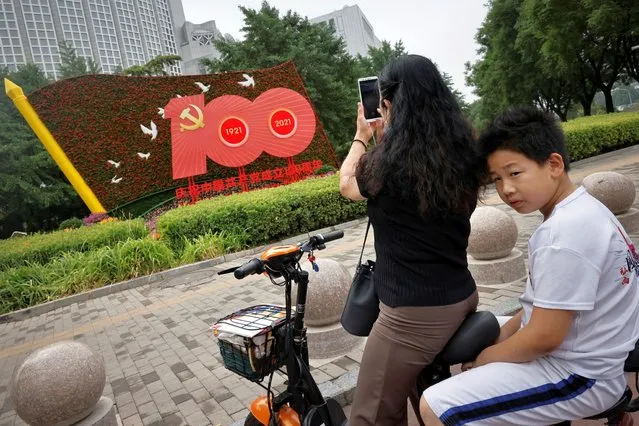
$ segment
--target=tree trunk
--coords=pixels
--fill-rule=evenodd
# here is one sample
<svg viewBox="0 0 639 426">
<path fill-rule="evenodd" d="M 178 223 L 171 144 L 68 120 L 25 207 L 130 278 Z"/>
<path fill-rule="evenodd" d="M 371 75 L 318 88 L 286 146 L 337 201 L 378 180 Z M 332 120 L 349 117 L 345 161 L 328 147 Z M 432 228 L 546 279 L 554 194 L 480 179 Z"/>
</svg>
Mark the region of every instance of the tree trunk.
<svg viewBox="0 0 639 426">
<path fill-rule="evenodd" d="M 560 118 L 562 122 L 566 122 L 568 121 L 567 116 L 567 112 L 565 111 L 561 111 L 561 110 L 557 112 L 560 117 Z"/>
<path fill-rule="evenodd" d="M 591 85 L 582 72 L 581 83 L 581 92 L 578 99 L 583 109 L 584 116 L 592 116 L 592 104 L 596 93 L 596 89 L 592 83 Z"/>
<path fill-rule="evenodd" d="M 604 87 L 603 86 L 602 91 L 605 97 L 606 109 L 606 113 L 611 113 L 615 112 L 613 100 L 612 95 L 612 87 Z"/>
</svg>

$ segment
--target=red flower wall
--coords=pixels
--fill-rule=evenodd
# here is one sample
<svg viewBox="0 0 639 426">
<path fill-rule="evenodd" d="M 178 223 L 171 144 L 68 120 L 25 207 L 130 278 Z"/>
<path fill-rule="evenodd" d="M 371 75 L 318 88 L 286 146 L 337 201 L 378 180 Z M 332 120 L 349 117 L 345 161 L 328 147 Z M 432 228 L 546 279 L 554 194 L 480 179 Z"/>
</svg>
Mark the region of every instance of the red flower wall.
<svg viewBox="0 0 639 426">
<path fill-rule="evenodd" d="M 106 209 L 110 210 L 118 206 L 156 192 L 187 185 L 187 179 L 173 180 L 171 170 L 171 120 L 161 118 L 157 110 L 178 94 L 182 96 L 200 94 L 201 90 L 193 83 L 197 81 L 211 86 L 205 97 L 206 103 L 221 95 L 237 95 L 253 100 L 266 90 L 279 87 L 288 88 L 308 97 L 302 81 L 291 60 L 274 68 L 216 74 L 169 77 L 131 77 L 108 75 L 90 75 L 59 81 L 29 95 L 28 99 L 71 161 Z M 314 160 L 337 167 L 336 156 L 316 114 L 317 126 L 313 141 L 305 151 L 293 158 L 296 163 Z M 244 168 L 247 173 L 288 166 L 286 159 L 263 154 L 256 161 Z M 238 176 L 238 169 L 223 167 L 208 160 L 207 174 L 195 177 L 196 182 L 210 181 L 215 179 Z M 152 119 L 158 127 L 158 137 L 153 141 L 140 130 L 140 123 L 148 127 Z M 244 80 L 243 73 L 249 73 L 255 80 L 255 88 L 244 88 L 237 83 Z M 147 161 L 138 157 L 137 152 L 152 153 Z M 115 175 L 124 178 L 115 185 L 110 181 Z M 107 160 L 121 162 L 120 167 L 116 169 Z"/>
</svg>

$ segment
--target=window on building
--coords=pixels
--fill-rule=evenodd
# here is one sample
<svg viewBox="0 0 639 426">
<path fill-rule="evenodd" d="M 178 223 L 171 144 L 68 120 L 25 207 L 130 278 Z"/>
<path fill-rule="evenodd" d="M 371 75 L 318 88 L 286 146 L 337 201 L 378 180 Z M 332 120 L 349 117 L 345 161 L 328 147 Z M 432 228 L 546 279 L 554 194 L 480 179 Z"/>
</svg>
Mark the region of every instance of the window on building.
<svg viewBox="0 0 639 426">
<path fill-rule="evenodd" d="M 200 33 L 192 33 L 191 36 L 191 40 L 196 42 L 200 45 L 202 46 L 209 45 L 213 45 L 214 43 L 214 34 L 210 33 L 202 33 L 198 32 Z"/>
</svg>

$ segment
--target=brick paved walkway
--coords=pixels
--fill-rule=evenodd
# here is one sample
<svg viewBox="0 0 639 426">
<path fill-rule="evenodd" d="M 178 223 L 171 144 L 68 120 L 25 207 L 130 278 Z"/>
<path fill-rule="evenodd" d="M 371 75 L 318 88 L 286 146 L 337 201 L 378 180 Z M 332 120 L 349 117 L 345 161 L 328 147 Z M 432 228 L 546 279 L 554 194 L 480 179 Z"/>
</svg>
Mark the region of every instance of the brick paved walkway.
<svg viewBox="0 0 639 426">
<path fill-rule="evenodd" d="M 241 263 L 244 258 L 163 281 L 61 308 L 39 316 L 20 321 L 0 324 L 0 426 L 24 424 L 13 412 L 8 393 L 9 384 L 15 367 L 32 351 L 52 342 L 69 339 L 80 340 L 104 356 L 107 372 L 107 383 L 104 394 L 114 400 L 124 425 L 160 424 L 171 425 L 228 425 L 247 416 L 247 405 L 262 389 L 233 375 L 222 366 L 215 339 L 209 329 L 210 324 L 229 312 L 255 303 L 283 303 L 282 289 L 259 277 L 251 277 L 238 282 L 230 276 L 216 276 L 216 271 Z M 572 175 L 576 183 L 593 171 L 616 170 L 629 176 L 639 186 L 639 147 L 633 147 L 575 164 Z M 365 227 L 361 221 L 345 231 L 346 236 L 318 255 L 342 262 L 350 271 L 354 271 Z M 314 376 L 318 382 L 324 383 L 357 367 L 362 353 L 361 344 L 345 356 L 332 360 L 312 360 Z M 518 247 L 525 252 L 527 239 L 540 221 L 540 215 L 517 216 L 499 201 L 492 190 L 486 194 L 486 203 L 503 209 L 515 217 L 519 228 Z M 481 308 L 487 309 L 505 302 L 512 302 L 523 288 L 522 282 L 500 289 L 480 287 Z M 273 381 L 276 386 L 282 386 L 283 378 L 278 375 Z M 365 255 L 374 257 L 371 244 Z"/>
</svg>

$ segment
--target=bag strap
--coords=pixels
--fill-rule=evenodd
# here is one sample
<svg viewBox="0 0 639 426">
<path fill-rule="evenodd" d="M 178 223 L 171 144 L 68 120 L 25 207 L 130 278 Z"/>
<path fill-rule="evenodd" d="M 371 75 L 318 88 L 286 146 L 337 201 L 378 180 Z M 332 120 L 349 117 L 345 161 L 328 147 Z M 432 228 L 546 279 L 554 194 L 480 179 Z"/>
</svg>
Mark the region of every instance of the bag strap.
<svg viewBox="0 0 639 426">
<path fill-rule="evenodd" d="M 361 264 L 365 247 L 366 242 L 369 231 L 371 224 L 370 219 L 369 219 L 365 234 L 364 241 L 363 243 L 361 252 L 358 265 Z"/>
</svg>

